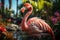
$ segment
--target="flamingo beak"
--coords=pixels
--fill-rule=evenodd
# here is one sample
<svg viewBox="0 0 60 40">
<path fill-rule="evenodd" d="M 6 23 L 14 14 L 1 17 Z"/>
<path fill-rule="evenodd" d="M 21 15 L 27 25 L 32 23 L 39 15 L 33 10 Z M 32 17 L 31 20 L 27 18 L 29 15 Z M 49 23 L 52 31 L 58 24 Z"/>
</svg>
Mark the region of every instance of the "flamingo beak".
<svg viewBox="0 0 60 40">
<path fill-rule="evenodd" d="M 25 12 L 25 7 L 23 7 L 19 10 L 23 13 Z"/>
</svg>

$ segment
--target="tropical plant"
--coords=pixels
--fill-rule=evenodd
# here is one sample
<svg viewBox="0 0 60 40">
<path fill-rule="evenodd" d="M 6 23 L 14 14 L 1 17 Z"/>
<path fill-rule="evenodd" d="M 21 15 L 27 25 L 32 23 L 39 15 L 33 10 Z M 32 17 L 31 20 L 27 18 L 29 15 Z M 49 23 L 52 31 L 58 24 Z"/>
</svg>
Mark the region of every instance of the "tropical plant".
<svg viewBox="0 0 60 40">
<path fill-rule="evenodd" d="M 23 3 L 30 2 L 28 3 L 32 4 L 33 8 L 34 8 L 33 13 L 34 16 L 38 16 L 39 15 L 40 16 L 42 14 L 40 14 L 42 10 L 48 10 L 52 8 L 53 4 L 53 2 L 52 1 L 44 0 L 23 0 Z"/>
<path fill-rule="evenodd" d="M 60 0 L 55 0 L 53 3 L 53 13 L 55 11 L 60 10 Z"/>
<path fill-rule="evenodd" d="M 32 0 L 23 0 L 24 4 L 26 1 L 28 1 L 33 5 L 31 6 L 35 7 L 40 10 L 43 9 L 45 4 L 50 7 L 52 7 L 53 3 L 54 2 L 49 1 L 49 2 L 45 0 L 33 0 L 35 1 Z"/>
</svg>

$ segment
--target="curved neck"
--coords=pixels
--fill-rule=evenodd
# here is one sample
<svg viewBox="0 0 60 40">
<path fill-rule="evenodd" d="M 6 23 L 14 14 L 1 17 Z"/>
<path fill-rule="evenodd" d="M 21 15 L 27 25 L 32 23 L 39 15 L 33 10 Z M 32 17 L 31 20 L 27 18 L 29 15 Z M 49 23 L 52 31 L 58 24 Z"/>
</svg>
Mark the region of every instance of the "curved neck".
<svg viewBox="0 0 60 40">
<path fill-rule="evenodd" d="M 23 19 L 25 20 L 25 23 L 27 21 L 28 17 L 32 14 L 32 10 L 31 10 L 27 12 Z"/>
<path fill-rule="evenodd" d="M 24 26 L 21 26 L 26 28 L 24 29 L 28 29 L 27 20 L 30 15 L 31 13 L 32 15 L 33 8 L 31 8 L 26 14 L 23 19 L 22 21 L 22 25 Z"/>
</svg>

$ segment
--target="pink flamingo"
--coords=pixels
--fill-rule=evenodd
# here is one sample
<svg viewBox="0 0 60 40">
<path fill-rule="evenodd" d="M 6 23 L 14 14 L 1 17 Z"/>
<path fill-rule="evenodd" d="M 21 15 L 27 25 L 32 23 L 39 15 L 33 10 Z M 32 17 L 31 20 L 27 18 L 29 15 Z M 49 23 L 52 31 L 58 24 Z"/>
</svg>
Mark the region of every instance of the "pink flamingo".
<svg viewBox="0 0 60 40">
<path fill-rule="evenodd" d="M 27 21 L 29 22 L 26 22 L 28 18 L 30 15 L 31 13 L 32 15 L 33 8 L 31 4 L 27 3 L 26 4 L 25 2 L 24 7 L 22 7 L 20 11 L 23 13 L 26 11 L 24 10 L 28 10 L 28 11 L 24 17 L 21 24 L 22 30 L 27 32 L 28 33 L 30 34 L 28 35 L 32 35 L 32 33 L 34 37 L 35 36 L 39 36 L 37 34 L 33 34 L 33 33 L 38 33 L 43 32 L 47 32 L 52 36 L 53 40 L 55 40 L 55 38 L 54 33 L 49 25 L 43 20 L 36 17 L 31 18 Z"/>
</svg>

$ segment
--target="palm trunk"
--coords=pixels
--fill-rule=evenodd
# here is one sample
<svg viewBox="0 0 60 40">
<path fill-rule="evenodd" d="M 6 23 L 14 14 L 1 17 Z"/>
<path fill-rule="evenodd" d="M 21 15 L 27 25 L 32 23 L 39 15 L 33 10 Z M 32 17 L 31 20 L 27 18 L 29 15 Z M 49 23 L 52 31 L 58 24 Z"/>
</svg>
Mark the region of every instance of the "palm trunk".
<svg viewBox="0 0 60 40">
<path fill-rule="evenodd" d="M 13 0 L 9 0 L 9 9 L 11 9 L 12 2 L 11 1 Z"/>
<path fill-rule="evenodd" d="M 12 0 L 9 0 L 9 11 L 11 8 L 12 4 Z M 11 16 L 11 12 L 10 10 L 9 16 Z"/>
<path fill-rule="evenodd" d="M 1 13 L 3 17 L 2 21 L 4 24 L 4 14 L 5 16 L 4 11 L 4 0 L 1 0 L 2 6 L 1 5 L 2 10 L 1 8 Z"/>
<path fill-rule="evenodd" d="M 17 2 L 17 6 L 16 17 L 18 16 L 18 0 L 16 0 Z"/>
<path fill-rule="evenodd" d="M 2 4 L 2 13 L 4 13 L 4 0 L 1 0 Z"/>
</svg>

